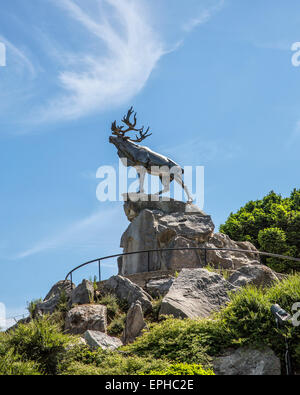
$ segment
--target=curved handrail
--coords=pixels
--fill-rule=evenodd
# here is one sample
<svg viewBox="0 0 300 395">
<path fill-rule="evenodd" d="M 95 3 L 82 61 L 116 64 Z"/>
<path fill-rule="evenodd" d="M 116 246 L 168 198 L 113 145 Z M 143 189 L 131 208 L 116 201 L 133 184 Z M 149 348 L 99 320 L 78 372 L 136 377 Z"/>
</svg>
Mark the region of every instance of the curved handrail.
<svg viewBox="0 0 300 395">
<path fill-rule="evenodd" d="M 200 247 L 182 247 L 178 248 L 173 248 L 157 249 L 143 250 L 116 254 L 95 259 L 84 263 L 76 267 L 69 272 L 68 273 L 65 278 L 65 282 L 70 275 L 71 285 L 72 283 L 72 274 L 79 269 L 90 264 L 98 262 L 99 270 L 99 281 L 101 281 L 101 262 L 108 259 L 137 254 L 148 253 L 148 270 L 149 268 L 149 257 L 151 252 L 181 251 L 188 250 L 200 250 L 205 252 L 204 260 L 207 265 L 206 259 L 206 255 L 207 251 L 227 251 L 238 252 L 246 254 L 252 254 L 262 256 L 266 256 L 289 260 L 293 261 L 300 262 L 300 259 L 288 256 L 278 254 L 263 252 L 256 250 L 235 249 L 227 248 Z"/>
</svg>

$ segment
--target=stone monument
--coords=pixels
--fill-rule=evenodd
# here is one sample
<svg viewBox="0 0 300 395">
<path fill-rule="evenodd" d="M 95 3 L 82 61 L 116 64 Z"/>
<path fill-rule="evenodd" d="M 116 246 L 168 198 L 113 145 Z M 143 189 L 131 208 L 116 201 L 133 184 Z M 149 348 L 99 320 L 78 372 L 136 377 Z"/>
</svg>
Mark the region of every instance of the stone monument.
<svg viewBox="0 0 300 395">
<path fill-rule="evenodd" d="M 127 193 L 123 195 L 124 201 L 124 210 L 130 224 L 122 236 L 120 244 L 125 254 L 139 251 L 163 249 L 166 251 L 156 251 L 131 254 L 118 258 L 119 274 L 123 276 L 149 272 L 176 271 L 183 268 L 200 268 L 208 264 L 214 266 L 231 270 L 236 270 L 242 265 L 251 263 L 256 264 L 260 262 L 257 255 L 248 251 L 256 251 L 255 247 L 247 242 L 233 242 L 228 236 L 221 234 L 214 234 L 214 225 L 211 218 L 192 203 L 192 198 L 186 186 L 182 181 L 183 169 L 176 163 L 170 159 L 151 150 L 147 147 L 136 145 L 151 135 L 148 128 L 144 133 L 144 127 L 140 128 L 135 127 L 137 123 L 136 112 L 132 122 L 131 117 L 134 112 L 132 106 L 122 120 L 127 127 L 117 126 L 116 121 L 112 122 L 112 134 L 108 141 L 115 145 L 118 151 L 118 155 L 126 166 L 133 166 L 137 171 L 140 181 L 140 189 L 138 193 Z M 182 186 L 188 198 L 187 203 L 171 199 L 166 199 L 160 195 L 170 190 L 170 183 L 174 180 Z M 146 173 L 159 177 L 164 188 L 159 192 L 153 195 L 144 194 L 144 178 Z M 186 249 L 191 247 L 226 248 L 245 250 L 245 252 L 210 250 L 205 253 L 203 249 Z M 134 140 L 126 134 L 132 131 L 139 133 Z"/>
</svg>

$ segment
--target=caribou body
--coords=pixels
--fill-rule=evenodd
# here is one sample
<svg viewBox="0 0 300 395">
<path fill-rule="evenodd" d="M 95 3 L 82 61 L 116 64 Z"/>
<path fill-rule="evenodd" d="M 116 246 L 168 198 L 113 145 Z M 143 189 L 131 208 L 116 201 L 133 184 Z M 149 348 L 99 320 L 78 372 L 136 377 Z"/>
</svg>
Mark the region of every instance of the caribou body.
<svg viewBox="0 0 300 395">
<path fill-rule="evenodd" d="M 187 188 L 182 181 L 182 176 L 184 171 L 177 163 L 165 156 L 153 151 L 147 147 L 136 144 L 141 142 L 145 139 L 150 136 L 149 131 L 149 127 L 145 133 L 143 127 L 137 130 L 136 125 L 137 121 L 135 112 L 133 124 L 130 119 L 134 112 L 132 106 L 122 121 L 128 128 L 123 130 L 124 126 L 117 126 L 116 121 L 111 124 L 112 135 L 109 139 L 109 142 L 115 145 L 118 151 L 118 155 L 125 166 L 131 166 L 136 169 L 139 177 L 140 185 L 140 193 L 144 193 L 144 180 L 146 173 L 159 177 L 164 188 L 156 194 L 160 195 L 170 190 L 170 184 L 174 179 L 185 190 L 189 202 L 193 200 Z M 131 131 L 139 132 L 139 138 L 136 134 L 136 139 L 132 139 L 125 134 Z"/>
</svg>

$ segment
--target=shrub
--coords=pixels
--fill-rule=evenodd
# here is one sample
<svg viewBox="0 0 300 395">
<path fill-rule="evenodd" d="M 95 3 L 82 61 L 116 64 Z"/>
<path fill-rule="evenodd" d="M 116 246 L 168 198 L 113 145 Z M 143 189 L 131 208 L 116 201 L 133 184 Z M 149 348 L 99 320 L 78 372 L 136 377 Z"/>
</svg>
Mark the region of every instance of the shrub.
<svg viewBox="0 0 300 395">
<path fill-rule="evenodd" d="M 58 312 L 65 313 L 69 310 L 68 303 L 69 303 L 69 299 L 65 290 L 63 289 L 60 293 L 58 304 L 57 303 L 56 309 Z"/>
<path fill-rule="evenodd" d="M 80 345 L 75 347 L 68 351 L 66 358 L 67 362 L 65 366 L 61 370 L 63 374 L 77 374 L 82 375 L 86 374 L 117 375 L 131 375 L 144 374 L 148 373 L 152 370 L 159 370 L 166 369 L 171 364 L 167 361 L 158 359 L 153 359 L 149 357 L 141 358 L 141 357 L 122 354 L 118 352 L 107 351 L 100 349 L 91 352 L 88 347 Z"/>
<path fill-rule="evenodd" d="M 203 365 L 192 364 L 182 363 L 180 364 L 174 364 L 170 365 L 167 369 L 160 371 L 151 371 L 147 374 L 149 375 L 214 375 L 214 373 L 212 369 L 205 369 L 201 366 Z"/>
<path fill-rule="evenodd" d="M 13 331 L 8 336 L 7 341 L 7 346 L 13 349 L 16 354 L 20 355 L 21 358 L 26 361 L 34 361 L 39 364 L 42 372 L 48 374 L 57 374 L 60 361 L 64 358 L 65 348 L 69 345 L 77 342 L 76 338 L 62 333 L 60 331 L 58 325 L 52 323 L 47 315 L 38 319 L 33 320 L 28 324 L 21 324 Z"/>
<path fill-rule="evenodd" d="M 206 369 L 209 365 L 210 357 L 217 355 L 227 348 L 235 348 L 246 345 L 261 347 L 269 345 L 284 363 L 285 346 L 283 336 L 286 332 L 277 330 L 274 318 L 270 311 L 271 304 L 278 303 L 287 311 L 291 311 L 292 305 L 300 300 L 300 275 L 292 275 L 265 291 L 249 286 L 236 293 L 231 295 L 231 302 L 220 312 L 216 314 L 210 319 L 201 319 L 195 320 L 187 319 L 183 320 L 168 318 L 163 322 L 152 324 L 149 331 L 145 333 L 132 344 L 122 348 L 125 351 L 143 357 L 147 355 L 156 358 L 164 358 L 176 362 L 202 364 Z M 300 366 L 299 351 L 298 345 L 300 341 L 300 327 L 291 327 L 286 334 L 289 338 L 290 346 L 296 366 Z"/>
<path fill-rule="evenodd" d="M 121 335 L 125 327 L 126 315 L 127 314 L 116 315 L 115 317 L 111 322 L 108 327 L 107 330 L 108 335 L 113 336 L 117 336 Z"/>
<path fill-rule="evenodd" d="M 258 248 L 267 252 L 290 256 L 300 258 L 300 190 L 294 189 L 289 198 L 284 198 L 272 191 L 261 200 L 253 201 L 248 202 L 245 206 L 239 209 L 235 214 L 231 213 L 226 222 L 220 226 L 220 231 L 226 234 L 234 240 L 239 241 L 250 241 Z M 299 263 L 288 260 L 284 260 L 273 258 L 266 258 L 262 257 L 263 262 L 267 264 L 276 271 L 290 273 L 294 270 L 300 270 Z"/>
<path fill-rule="evenodd" d="M 238 293 L 231 295 L 231 302 L 226 308 L 222 310 L 219 316 L 224 322 L 225 327 L 230 328 L 232 339 L 232 344 L 257 345 L 257 346 L 264 345 L 270 346 L 273 350 L 281 359 L 284 364 L 285 345 L 283 335 L 288 337 L 295 364 L 300 367 L 300 360 L 297 354 L 296 349 L 300 339 L 300 327 L 292 327 L 291 325 L 284 330 L 277 330 L 273 315 L 269 312 L 272 304 L 277 303 L 289 313 L 294 303 L 300 301 L 300 274 L 289 277 L 263 292 L 263 291 L 254 287 L 247 287 Z"/>
<path fill-rule="evenodd" d="M 164 360 L 147 357 L 142 358 L 137 356 L 124 356 L 119 353 L 115 352 L 108 352 L 101 362 L 96 363 L 100 373 L 104 375 L 139 375 L 148 373 L 152 370 L 161 370 L 166 368 L 169 366 L 169 362 Z"/>
<path fill-rule="evenodd" d="M 41 297 L 40 299 L 37 299 L 30 302 L 27 302 L 27 309 L 29 313 L 31 318 L 34 318 L 35 314 L 35 312 L 37 304 L 41 303 L 42 301 Z"/>
<path fill-rule="evenodd" d="M 152 310 L 150 314 L 148 314 L 147 319 L 151 321 L 149 322 L 157 322 L 159 319 L 159 313 L 161 306 L 163 298 L 162 296 L 158 298 L 152 300 Z"/>
<path fill-rule="evenodd" d="M 125 313 L 128 309 L 128 304 L 125 302 L 118 299 L 115 295 L 111 294 L 107 294 L 99 298 L 98 303 L 107 307 L 107 316 L 109 325 L 108 328 L 108 334 L 112 336 L 116 336 L 121 335 L 124 329 L 125 325 L 126 314 Z"/>
<path fill-rule="evenodd" d="M 87 376 L 90 375 L 102 375 L 101 369 L 97 368 L 96 366 L 90 365 L 86 365 L 82 363 L 77 362 L 73 362 L 60 374 L 63 375 L 83 375 Z"/>
<path fill-rule="evenodd" d="M 169 318 L 159 323 L 151 324 L 150 330 L 146 332 L 140 337 L 136 339 L 134 343 L 122 348 L 123 350 L 143 357 L 150 356 L 153 358 L 163 358 L 177 362 L 200 363 L 209 367 L 210 359 L 207 353 L 208 350 L 206 338 L 210 336 L 216 340 L 216 347 L 218 342 L 216 332 L 218 331 L 218 327 L 214 325 L 213 321 L 205 320 L 193 320 L 187 319 L 183 320 L 171 318 Z"/>
<path fill-rule="evenodd" d="M 115 295 L 111 294 L 107 294 L 103 296 L 96 302 L 107 307 L 107 313 L 108 321 L 111 322 L 119 312 L 120 309 L 117 297 Z"/>
<path fill-rule="evenodd" d="M 40 375 L 39 368 L 38 364 L 32 361 L 22 361 L 19 356 L 15 355 L 12 349 L 7 351 L 6 355 L 0 355 L 0 375 Z"/>
</svg>

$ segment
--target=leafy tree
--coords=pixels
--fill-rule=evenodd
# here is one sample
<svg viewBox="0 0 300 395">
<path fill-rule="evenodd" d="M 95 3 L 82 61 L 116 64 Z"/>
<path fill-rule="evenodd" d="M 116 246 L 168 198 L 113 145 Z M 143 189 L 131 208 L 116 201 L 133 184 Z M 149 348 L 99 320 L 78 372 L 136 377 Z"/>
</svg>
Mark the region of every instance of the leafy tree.
<svg viewBox="0 0 300 395">
<path fill-rule="evenodd" d="M 294 189 L 291 193 L 290 197 L 284 198 L 280 195 L 272 191 L 261 200 L 251 201 L 247 203 L 235 213 L 231 213 L 226 222 L 220 226 L 220 232 L 226 234 L 232 239 L 238 241 L 249 241 L 255 245 L 259 250 L 267 252 L 300 258 L 300 189 Z M 279 272 L 284 272 L 288 273 L 300 269 L 300 264 L 292 261 L 273 258 L 262 258 L 264 262 L 273 269 Z"/>
</svg>

